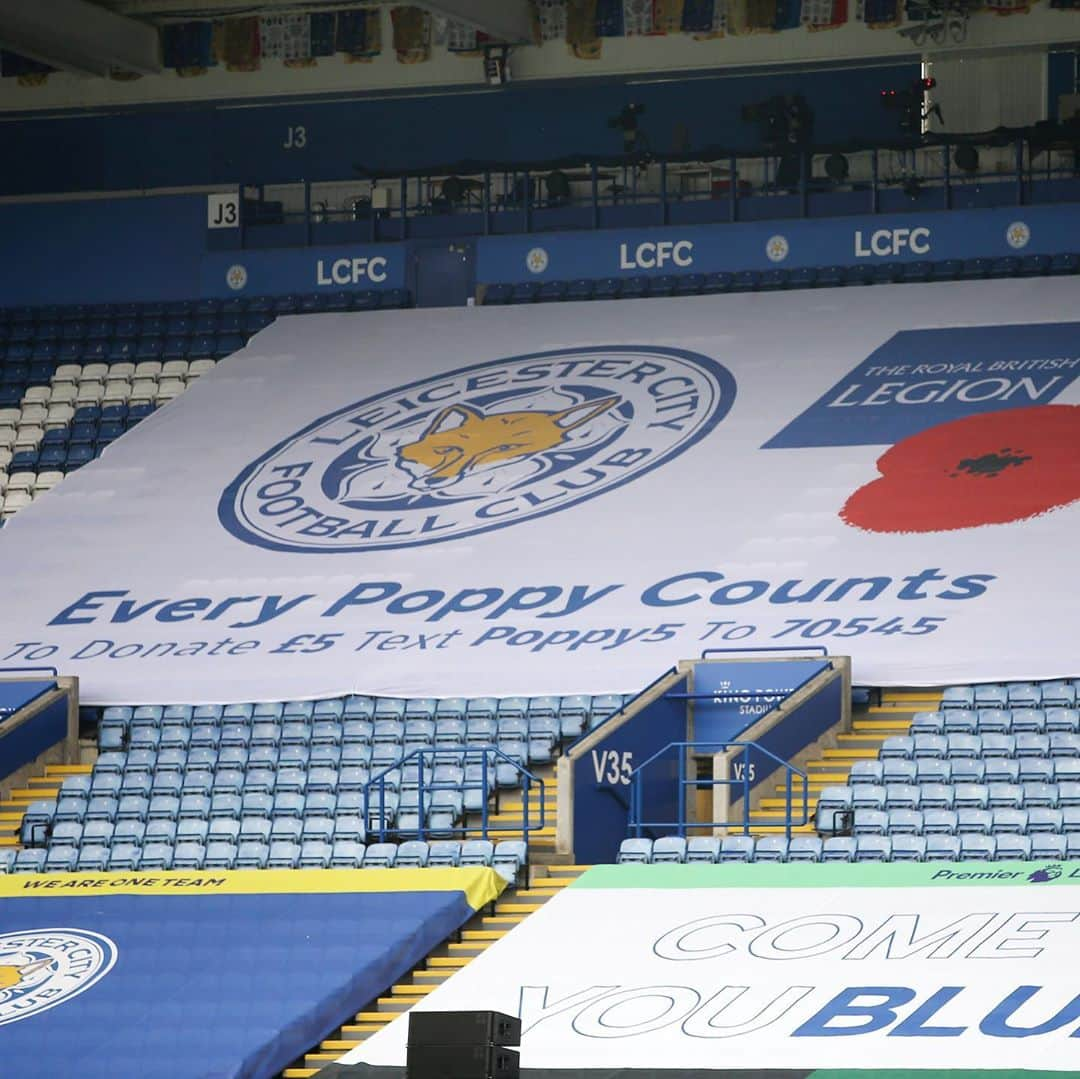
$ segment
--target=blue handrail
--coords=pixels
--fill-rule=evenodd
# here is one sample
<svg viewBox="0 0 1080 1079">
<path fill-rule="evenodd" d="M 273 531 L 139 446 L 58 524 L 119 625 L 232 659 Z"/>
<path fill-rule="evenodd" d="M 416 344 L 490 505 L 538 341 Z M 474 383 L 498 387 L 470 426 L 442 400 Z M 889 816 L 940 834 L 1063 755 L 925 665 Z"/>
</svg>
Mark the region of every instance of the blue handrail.
<svg viewBox="0 0 1080 1079">
<path fill-rule="evenodd" d="M 399 838 L 416 838 L 422 840 L 429 834 L 439 838 L 452 835 L 465 836 L 476 829 L 465 820 L 464 791 L 482 790 L 480 832 L 486 840 L 491 834 L 518 833 L 527 843 L 529 833 L 546 827 L 545 782 L 531 772 L 519 761 L 493 744 L 454 747 L 418 746 L 368 780 L 363 787 L 363 813 L 366 827 L 371 835 L 377 833 L 380 843 L 391 833 Z M 522 825 L 494 823 L 489 819 L 491 794 L 495 791 L 497 811 L 498 790 L 495 771 L 500 763 L 510 766 L 522 777 Z M 388 813 L 387 791 L 388 778 L 407 769 L 411 762 L 416 771 L 417 785 L 417 828 L 403 829 L 388 822 L 397 816 L 398 789 L 390 783 L 390 792 L 396 800 L 394 810 Z M 461 814 L 452 813 L 452 820 L 462 822 L 433 829 L 427 820 L 429 811 L 439 809 L 433 796 L 440 791 L 454 791 L 462 794 Z M 434 782 L 434 765 L 459 762 L 463 768 L 469 765 L 480 765 L 479 781 L 456 783 Z M 534 784 L 539 785 L 539 821 L 532 823 L 530 811 L 531 790 Z M 432 778 L 426 779 L 424 763 L 429 757 L 432 762 Z M 372 812 L 376 808 L 378 825 L 371 828 Z"/>
<path fill-rule="evenodd" d="M 753 826 L 774 822 L 754 821 L 750 816 L 750 753 L 756 751 L 785 769 L 785 835 L 790 840 L 792 828 L 807 824 L 809 819 L 808 774 L 754 741 L 728 740 L 716 742 L 672 742 L 640 764 L 630 775 L 630 809 L 628 819 L 628 833 L 639 839 L 645 829 L 662 830 L 684 836 L 688 827 L 708 828 L 740 826 L 740 822 L 724 821 L 686 821 L 686 787 L 715 786 L 741 787 L 742 807 L 742 834 L 749 834 Z M 642 802 L 643 773 L 651 764 L 673 750 L 677 751 L 678 779 L 676 804 L 678 820 L 673 821 L 645 821 Z M 741 746 L 743 766 L 740 777 L 723 780 L 713 778 L 706 780 L 686 776 L 687 749 L 713 752 L 726 750 Z M 802 811 L 800 819 L 793 819 L 793 777 L 802 779 L 801 790 Z"/>
</svg>

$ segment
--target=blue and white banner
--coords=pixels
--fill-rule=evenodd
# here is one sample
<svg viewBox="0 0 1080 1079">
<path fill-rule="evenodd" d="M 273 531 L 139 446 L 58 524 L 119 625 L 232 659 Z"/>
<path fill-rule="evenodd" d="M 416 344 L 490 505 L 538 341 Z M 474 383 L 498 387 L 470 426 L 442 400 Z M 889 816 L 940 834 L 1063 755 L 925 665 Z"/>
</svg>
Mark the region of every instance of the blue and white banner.
<svg viewBox="0 0 1080 1079">
<path fill-rule="evenodd" d="M 260 250 L 250 249 L 223 251 L 203 256 L 200 266 L 200 295 L 210 297 L 277 295 L 343 291 L 382 290 L 405 287 L 407 248 L 401 244 L 360 244 L 342 246 Z"/>
<path fill-rule="evenodd" d="M 306 316 L 282 319 L 0 531 L 0 560 L 9 570 L 0 630 L 0 665 L 51 665 L 80 678 L 84 700 L 101 703 L 283 699 L 351 692 L 428 696 L 630 691 L 704 649 L 818 645 L 853 658 L 857 683 L 906 684 L 1076 675 L 1074 570 L 1080 503 L 1080 284 L 1060 278 L 558 305 Z"/>
<path fill-rule="evenodd" d="M 733 223 L 729 224 L 488 237 L 477 241 L 477 280 L 484 283 L 632 277 L 644 275 L 752 271 L 814 267 L 1047 254 L 1080 249 L 1080 206 L 1027 206 L 987 209 Z"/>
</svg>

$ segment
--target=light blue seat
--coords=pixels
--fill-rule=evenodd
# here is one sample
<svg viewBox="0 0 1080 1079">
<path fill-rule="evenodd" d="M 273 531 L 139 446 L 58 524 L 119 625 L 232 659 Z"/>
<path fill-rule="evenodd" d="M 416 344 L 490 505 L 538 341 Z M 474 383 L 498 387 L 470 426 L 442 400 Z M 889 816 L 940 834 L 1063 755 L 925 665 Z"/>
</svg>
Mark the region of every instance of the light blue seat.
<svg viewBox="0 0 1080 1079">
<path fill-rule="evenodd" d="M 526 718 L 529 704 L 528 698 L 516 696 L 499 699 L 497 709 L 497 718 Z"/>
<path fill-rule="evenodd" d="M 311 730 L 311 737 L 310 742 L 312 747 L 319 746 L 338 746 L 342 743 L 344 730 L 342 722 L 335 720 L 320 720 L 313 723 Z"/>
<path fill-rule="evenodd" d="M 891 837 L 891 860 L 895 862 L 918 862 L 925 860 L 927 840 L 923 836 L 898 834 Z"/>
<path fill-rule="evenodd" d="M 1025 835 L 1007 834 L 1001 834 L 996 837 L 996 848 L 995 861 L 1025 861 L 1031 858 L 1032 848 L 1032 839 Z"/>
<path fill-rule="evenodd" d="M 501 875 L 512 885 L 516 884 L 527 862 L 527 844 L 521 840 L 503 840 L 496 844 L 492 858 L 492 868 Z"/>
<path fill-rule="evenodd" d="M 242 749 L 246 751 L 249 747 L 252 730 L 251 726 L 233 723 L 222 726 L 219 742 L 220 749 Z"/>
<path fill-rule="evenodd" d="M 1032 858 L 1040 860 L 1057 861 L 1065 858 L 1066 850 L 1066 838 L 1063 834 L 1049 833 L 1036 833 L 1030 837 L 1032 842 Z"/>
<path fill-rule="evenodd" d="M 55 804 L 50 802 L 36 802 L 31 804 L 24 816 L 20 833 L 29 826 L 31 828 L 42 828 L 52 820 L 81 822 L 84 818 L 88 807 L 88 799 L 83 796 L 61 796 Z M 21 837 L 24 845 L 33 842 L 32 834 Z M 55 807 L 55 813 L 50 813 Z"/>
<path fill-rule="evenodd" d="M 204 794 L 181 794 L 178 810 L 178 819 L 198 819 L 205 820 L 209 818 L 211 807 L 211 799 Z"/>
<path fill-rule="evenodd" d="M 338 773 L 337 792 L 339 797 L 345 793 L 362 791 L 367 785 L 371 778 L 371 773 L 366 766 L 343 764 Z"/>
<path fill-rule="evenodd" d="M 1023 804 L 1023 789 L 1019 784 L 1003 783 L 991 783 L 987 785 L 988 791 L 988 808 L 1021 808 Z"/>
<path fill-rule="evenodd" d="M 181 795 L 198 795 L 210 797 L 216 777 L 214 772 L 199 770 L 189 771 L 184 775 L 181 790 Z"/>
<path fill-rule="evenodd" d="M 438 748 L 446 748 L 450 749 L 464 746 L 466 741 L 466 726 L 464 720 L 452 718 L 437 719 L 434 724 L 434 745 Z"/>
<path fill-rule="evenodd" d="M 911 720 L 910 729 L 912 735 L 925 734 L 940 735 L 944 733 L 944 714 L 941 710 L 931 712 L 921 712 L 915 713 Z"/>
<path fill-rule="evenodd" d="M 1047 681 L 1041 684 L 1041 702 L 1044 708 L 1054 707 L 1071 708 L 1075 706 L 1077 697 L 1075 685 L 1071 682 L 1066 680 Z"/>
<path fill-rule="evenodd" d="M 70 872 L 75 869 L 78 857 L 78 850 L 73 847 L 50 847 L 46 856 L 43 871 L 49 873 Z"/>
<path fill-rule="evenodd" d="M 284 702 L 282 715 L 284 719 L 288 720 L 292 719 L 311 720 L 313 716 L 315 705 L 313 701 L 303 701 L 293 700 Z"/>
<path fill-rule="evenodd" d="M 1080 782 L 1074 781 L 1062 781 L 1055 784 L 1057 791 L 1057 805 L 1063 810 L 1067 811 L 1074 808 L 1080 807 Z"/>
<path fill-rule="evenodd" d="M 890 815 L 881 810 L 861 809 L 854 811 L 852 832 L 856 835 L 886 834 L 890 829 Z"/>
<path fill-rule="evenodd" d="M 816 836 L 795 836 L 790 839 L 787 848 L 787 862 L 820 862 L 822 854 L 822 840 Z"/>
<path fill-rule="evenodd" d="M 889 810 L 900 809 L 918 809 L 920 805 L 920 788 L 913 783 L 895 783 L 886 785 L 885 809 Z"/>
<path fill-rule="evenodd" d="M 1047 717 L 1045 711 L 1039 708 L 1015 708 L 1011 714 L 1011 732 L 1015 734 L 1024 733 L 1045 733 L 1047 728 Z"/>
<path fill-rule="evenodd" d="M 908 740 L 911 744 L 911 753 L 916 759 L 929 758 L 943 759 L 948 756 L 948 750 L 949 744 L 945 736 L 933 735 L 918 735 Z M 885 745 L 887 746 L 889 741 L 887 738 Z M 884 755 L 884 746 L 881 754 Z"/>
<path fill-rule="evenodd" d="M 428 867 L 456 867 L 460 861 L 461 845 L 460 841 L 452 840 L 437 840 L 430 843 L 427 863 Z"/>
<path fill-rule="evenodd" d="M 1045 758 L 1051 754 L 1051 736 L 1043 734 L 1027 733 L 1022 733 L 1015 736 L 1015 755 L 1019 758 L 1030 757 Z M 1054 735 L 1055 739 L 1062 735 Z"/>
<path fill-rule="evenodd" d="M 996 842 L 993 836 L 980 834 L 969 834 L 960 835 L 960 860 L 965 861 L 993 861 L 996 856 Z"/>
<path fill-rule="evenodd" d="M 287 840 L 275 840 L 270 843 L 267 864 L 267 868 L 286 869 L 294 869 L 298 866 L 301 849 L 299 843 Z"/>
<path fill-rule="evenodd" d="M 358 814 L 338 814 L 334 820 L 334 841 L 346 840 L 364 844 L 366 837 L 366 830 L 362 816 Z"/>
<path fill-rule="evenodd" d="M 850 836 L 832 836 L 824 840 L 821 861 L 826 862 L 834 862 L 839 861 L 850 862 L 855 860 L 856 850 L 856 840 Z"/>
<path fill-rule="evenodd" d="M 1019 782 L 1021 773 L 1021 761 L 1002 757 L 993 757 L 985 760 L 985 778 L 987 783 L 1014 783 Z M 1033 758 L 1027 760 L 1029 764 L 1037 763 L 1045 765 L 1046 761 L 1037 761 Z"/>
<path fill-rule="evenodd" d="M 370 765 L 372 754 L 371 746 L 366 743 L 344 743 L 342 749 L 339 764 L 340 769 L 360 767 L 367 769 Z"/>
<path fill-rule="evenodd" d="M 76 870 L 80 872 L 104 872 L 107 867 L 111 849 L 107 846 L 94 846 L 88 847 L 84 846 L 79 849 Z M 0 874 L 4 871 L 2 865 L 4 856 L 0 855 Z"/>
<path fill-rule="evenodd" d="M 250 745 L 252 751 L 270 749 L 275 750 L 272 760 L 276 761 L 276 751 L 282 735 L 282 725 L 272 721 L 256 721 L 251 728 Z"/>
<path fill-rule="evenodd" d="M 130 749 L 126 755 L 123 772 L 126 776 L 140 773 L 150 775 L 155 771 L 157 763 L 157 751 L 153 749 Z M 94 771 L 98 771 L 97 764 Z"/>
<path fill-rule="evenodd" d="M 250 840 L 239 843 L 235 863 L 235 869 L 266 869 L 269 856 L 269 845 L 265 841 Z"/>
<path fill-rule="evenodd" d="M 193 712 L 192 706 L 186 705 L 171 705 L 164 707 L 162 715 L 162 726 L 190 726 L 192 722 Z"/>
<path fill-rule="evenodd" d="M 92 796 L 106 795 L 111 796 L 118 796 L 122 789 L 127 793 L 129 781 L 135 781 L 140 791 L 149 789 L 149 778 L 144 775 L 130 776 L 126 774 L 122 777 L 114 774 L 93 773 L 89 791 Z"/>
<path fill-rule="evenodd" d="M 311 767 L 307 774 L 306 790 L 311 793 L 335 794 L 338 786 L 339 774 L 337 768 L 327 767 Z M 278 790 L 282 789 L 281 779 L 279 775 Z"/>
<path fill-rule="evenodd" d="M 1046 712 L 1046 732 L 1075 733 L 1080 731 L 1080 712 L 1074 706 L 1067 707 L 1048 708 Z"/>
<path fill-rule="evenodd" d="M 1054 781 L 1058 783 L 1067 782 L 1080 782 L 1080 759 L 1059 757 L 1052 759 L 1052 765 Z"/>
<path fill-rule="evenodd" d="M 460 861 L 461 866 L 490 866 L 494 853 L 494 847 L 490 840 L 467 840 L 462 842 Z"/>
<path fill-rule="evenodd" d="M 1066 856 L 1070 861 L 1080 859 L 1080 829 L 1069 833 L 1066 837 Z"/>
<path fill-rule="evenodd" d="M 886 789 L 884 785 L 862 784 L 850 789 L 851 805 L 854 809 L 872 809 L 881 810 L 885 809 Z"/>
<path fill-rule="evenodd" d="M 141 853 L 141 848 L 135 844 L 114 842 L 109 851 L 107 866 L 107 871 L 111 872 L 135 870 L 138 866 Z"/>
<path fill-rule="evenodd" d="M 115 821 L 129 820 L 146 821 L 149 814 L 149 798 L 139 795 L 125 795 L 118 799 Z"/>
<path fill-rule="evenodd" d="M 686 841 L 684 837 L 666 836 L 656 839 L 653 844 L 652 859 L 652 864 L 665 863 L 681 863 L 685 861 L 686 855 Z"/>
<path fill-rule="evenodd" d="M 330 863 L 331 868 L 358 869 L 362 867 L 365 853 L 365 849 L 362 843 L 349 839 L 334 839 Z"/>
<path fill-rule="evenodd" d="M 953 807 L 954 801 L 954 792 L 951 785 L 940 783 L 922 783 L 919 787 L 919 805 L 923 810 L 932 808 L 943 809 L 949 809 Z"/>
<path fill-rule="evenodd" d="M 265 721 L 274 722 L 280 722 L 283 716 L 284 706 L 284 702 L 259 702 L 254 705 L 251 715 L 253 722 Z"/>
<path fill-rule="evenodd" d="M 268 818 L 273 815 L 275 802 L 273 797 L 267 793 L 244 793 L 242 800 L 242 807 L 241 812 L 243 817 L 261 817 Z"/>
<path fill-rule="evenodd" d="M 990 810 L 976 809 L 958 809 L 957 814 L 957 835 L 990 835 L 992 828 L 992 814 Z"/>
<path fill-rule="evenodd" d="M 146 843 L 148 831 L 152 839 L 156 835 L 158 840 L 164 839 L 171 843 L 175 835 L 175 823 L 169 819 L 150 820 L 146 822 L 132 819 L 128 820 L 118 821 L 114 827 L 112 842 L 113 846 L 120 844 L 128 844 L 140 847 Z"/>
<path fill-rule="evenodd" d="M 310 839 L 302 841 L 298 863 L 299 868 L 306 869 L 324 869 L 329 867 L 333 853 L 332 845 L 324 839 Z"/>
<path fill-rule="evenodd" d="M 891 860 L 892 850 L 892 843 L 890 838 L 886 836 L 870 835 L 863 835 L 855 838 L 855 860 L 859 862 L 886 862 Z M 826 855 L 826 860 L 830 860 Z"/>
<path fill-rule="evenodd" d="M 254 709 L 254 705 L 249 703 L 235 703 L 224 706 L 222 713 L 222 719 L 224 723 L 233 723 L 238 722 L 249 723 L 253 719 Z"/>
<path fill-rule="evenodd" d="M 173 851 L 172 868 L 177 870 L 181 869 L 200 870 L 205 866 L 206 848 L 201 842 L 180 840 Z"/>
<path fill-rule="evenodd" d="M 754 860 L 755 846 L 754 837 L 747 835 L 728 835 L 721 841 L 719 857 L 719 862 L 750 862 Z M 686 855 L 683 860 L 688 860 L 689 851 L 687 847 Z M 654 861 L 656 860 L 654 844 Z"/>
<path fill-rule="evenodd" d="M 945 735 L 946 747 L 946 756 L 952 761 L 965 758 L 974 759 L 982 756 L 982 740 L 978 735 L 956 734 Z"/>
<path fill-rule="evenodd" d="M 170 726 L 161 728 L 161 736 L 159 742 L 159 748 L 164 751 L 173 750 L 184 750 L 186 760 L 186 751 L 190 745 L 191 733 L 187 727 L 181 726 Z M 159 754 L 159 767 L 162 759 Z"/>
<path fill-rule="evenodd" d="M 840 786 L 830 786 L 823 789 L 819 797 L 816 812 L 816 830 L 820 833 L 832 833 L 850 828 L 850 817 L 855 798 L 865 798 L 871 787 L 865 785 L 855 788 Z"/>
<path fill-rule="evenodd" d="M 925 837 L 926 845 L 924 860 L 928 862 L 941 861 L 957 861 L 960 856 L 960 839 L 953 835 L 932 834 Z"/>
<path fill-rule="evenodd" d="M 1006 685 L 1007 700 L 1009 707 L 1014 709 L 1023 708 L 1038 708 L 1042 702 L 1042 688 L 1040 683 L 1034 682 L 1011 682 Z"/>
<path fill-rule="evenodd" d="M 231 870 L 235 865 L 237 854 L 237 844 L 226 840 L 211 840 L 206 847 L 203 868 L 209 870 Z"/>
<path fill-rule="evenodd" d="M 1052 761 L 1048 759 L 1032 758 L 1023 758 L 1018 762 L 1018 781 L 1025 787 L 1030 784 L 1052 784 L 1055 780 L 1055 773 Z"/>
<path fill-rule="evenodd" d="M 302 823 L 301 842 L 318 840 L 331 842 L 334 836 L 335 826 L 334 820 L 329 817 L 305 817 Z"/>
<path fill-rule="evenodd" d="M 975 746 L 971 747 L 972 751 L 956 752 L 950 739 L 950 757 L 969 756 L 967 757 L 981 756 L 985 761 L 994 758 L 1014 758 L 1017 754 L 1018 749 L 1017 736 L 1004 734 L 988 734 L 979 737 L 979 744 L 978 751 L 974 752 Z"/>
<path fill-rule="evenodd" d="M 308 818 L 316 818 L 320 817 L 331 818 L 335 815 L 336 807 L 336 795 L 330 792 L 316 790 L 309 792 L 304 800 L 303 809 L 303 815 Z"/>
<path fill-rule="evenodd" d="M 422 868 L 427 866 L 429 854 L 429 844 L 425 841 L 411 840 L 399 844 L 395 865 L 396 868 Z"/>
<path fill-rule="evenodd" d="M 977 715 L 975 711 L 968 709 L 950 709 L 943 712 L 943 732 L 924 732 L 928 733 L 943 733 L 947 736 L 953 734 L 974 734 L 977 726 Z"/>
<path fill-rule="evenodd" d="M 186 770 L 188 754 L 186 749 L 176 748 L 162 748 L 158 754 L 155 770 L 158 774 L 168 772 L 182 774 Z"/>
<path fill-rule="evenodd" d="M 1026 833 L 1028 828 L 1028 814 L 1026 810 L 1009 808 L 993 809 L 991 813 L 992 818 L 991 827 L 992 833 L 996 835 L 1009 834 L 1021 835 Z"/>
<path fill-rule="evenodd" d="M 895 835 L 902 834 L 922 834 L 924 825 L 923 811 L 908 809 L 893 809 L 888 812 L 887 821 L 887 834 Z"/>
<path fill-rule="evenodd" d="M 235 846 L 239 843 L 240 825 L 240 818 L 218 817 L 210 820 L 207 835 L 208 847 L 214 843 L 221 842 L 231 844 L 234 848 L 234 858 L 235 856 Z"/>
<path fill-rule="evenodd" d="M 131 728 L 128 735 L 128 747 L 134 749 L 151 749 L 156 750 L 160 741 L 161 731 L 155 726 Z"/>
<path fill-rule="evenodd" d="M 343 719 L 352 719 L 369 720 L 374 716 L 375 702 L 371 697 L 360 695 L 351 695 L 345 699 L 342 713 Z"/>
<path fill-rule="evenodd" d="M 782 862 L 788 859 L 788 839 L 783 836 L 765 836 L 758 838 L 755 846 L 754 861 L 759 862 Z"/>
<path fill-rule="evenodd" d="M 375 703 L 374 717 L 376 721 L 392 721 L 399 724 L 403 723 L 406 704 L 405 700 L 398 698 L 378 698 Z"/>
<path fill-rule="evenodd" d="M 1055 759 L 1067 758 L 1072 759 L 1080 758 L 1080 734 L 1073 732 L 1053 732 L 1047 736 L 1049 743 L 1049 755 Z"/>
<path fill-rule="evenodd" d="M 364 855 L 363 868 L 393 868 L 395 864 L 398 850 L 397 845 L 390 843 L 375 843 L 367 848 Z"/>
<path fill-rule="evenodd" d="M 591 699 L 583 695 L 569 695 L 561 698 L 559 709 L 560 728 L 563 737 L 569 739 L 578 738 L 583 732 L 588 722 L 591 705 Z"/>
<path fill-rule="evenodd" d="M 954 835 L 958 827 L 958 816 L 956 811 L 950 810 L 929 809 L 922 812 L 922 831 L 925 836 L 936 835 Z"/>
<path fill-rule="evenodd" d="M 1013 728 L 1012 713 L 1002 709 L 982 709 L 977 714 L 977 721 L 975 732 L 982 736 L 990 734 L 1009 734 Z"/>
<path fill-rule="evenodd" d="M 162 706 L 144 705 L 134 708 L 131 718 L 130 727 L 133 730 L 139 727 L 156 727 L 160 724 L 164 710 Z"/>
<path fill-rule="evenodd" d="M 258 842 L 265 843 L 269 841 L 272 824 L 268 818 L 245 816 L 241 818 L 240 825 L 239 839 L 242 847 L 245 842 Z"/>
<path fill-rule="evenodd" d="M 980 759 L 962 759 L 949 762 L 951 773 L 951 782 L 955 785 L 964 783 L 975 784 L 981 784 L 985 782 L 986 764 Z"/>
<path fill-rule="evenodd" d="M 126 754 L 118 751 L 100 753 L 94 765 L 94 770 L 101 774 L 115 773 L 119 775 L 123 773 L 126 763 Z"/>
<path fill-rule="evenodd" d="M 618 694 L 604 694 L 593 696 L 589 715 L 589 728 L 594 728 L 622 709 L 623 705 L 623 697 Z"/>
<path fill-rule="evenodd" d="M 207 838 L 209 825 L 207 820 L 202 818 L 185 818 L 177 821 L 176 828 L 176 842 L 196 842 L 205 843 Z"/>
<path fill-rule="evenodd" d="M 875 760 L 858 760 L 853 763 L 849 776 L 848 784 L 853 785 L 869 784 L 881 785 L 883 781 L 883 762 Z"/>
<path fill-rule="evenodd" d="M 82 824 L 74 822 L 66 822 L 53 825 L 49 838 L 49 848 L 66 847 L 77 848 L 80 843 L 84 828 Z"/>
<path fill-rule="evenodd" d="M 322 720 L 339 721 L 343 718 L 345 711 L 345 701 L 339 698 L 333 698 L 315 702 L 312 711 L 312 717 L 315 722 Z"/>
<path fill-rule="evenodd" d="M 1005 708 L 1008 703 L 1008 694 L 1005 685 L 993 683 L 976 684 L 973 693 L 975 708 Z"/>
<path fill-rule="evenodd" d="M 552 696 L 531 697 L 528 702 L 527 713 L 530 719 L 535 718 L 558 718 L 560 707 L 560 699 Z"/>
<path fill-rule="evenodd" d="M 152 777 L 151 792 L 151 797 L 158 796 L 165 796 L 172 797 L 178 800 L 182 789 L 182 777 L 177 773 L 155 771 Z"/>
<path fill-rule="evenodd" d="M 883 762 L 882 781 L 887 786 L 891 784 L 908 784 L 916 782 L 917 769 L 915 761 L 904 759 L 888 759 Z"/>
<path fill-rule="evenodd" d="M 48 852 L 42 848 L 34 849 L 22 849 L 17 852 L 15 859 L 11 866 L 11 872 L 17 874 L 43 873 Z"/>
<path fill-rule="evenodd" d="M 193 726 L 203 724 L 212 724 L 219 723 L 222 718 L 224 710 L 224 706 L 220 705 L 201 705 L 194 708 L 192 714 L 192 722 Z"/>
<path fill-rule="evenodd" d="M 179 797 L 171 794 L 158 794 L 150 798 L 147 817 L 151 820 L 156 819 L 168 819 L 175 820 L 179 813 Z"/>
<path fill-rule="evenodd" d="M 954 805 L 956 809 L 967 808 L 987 808 L 989 804 L 989 789 L 987 785 L 975 783 L 956 783 L 953 788 L 954 794 Z"/>
<path fill-rule="evenodd" d="M 1026 830 L 1028 835 L 1049 834 L 1060 834 L 1064 828 L 1064 812 L 1059 809 L 1037 807 L 1027 810 L 1027 823 Z"/>
<path fill-rule="evenodd" d="M 435 714 L 435 720 L 455 720 L 464 721 L 469 703 L 465 698 L 457 697 L 450 697 L 436 701 Z"/>
<path fill-rule="evenodd" d="M 192 728 L 190 750 L 215 750 L 214 760 L 217 761 L 216 752 L 220 743 L 220 729 L 214 726 L 200 725 Z"/>
<path fill-rule="evenodd" d="M 109 846 L 112 841 L 114 829 L 114 823 L 106 818 L 88 821 L 83 827 L 80 843 L 83 849 L 93 846 Z"/>
<path fill-rule="evenodd" d="M 969 686 L 954 686 L 943 689 L 941 704 L 942 709 L 962 708 L 967 710 L 973 707 L 975 700 L 974 690 Z"/>
<path fill-rule="evenodd" d="M 143 846 L 139 858 L 139 869 L 156 871 L 167 870 L 171 868 L 174 851 L 173 847 L 165 843 L 154 843 Z"/>
<path fill-rule="evenodd" d="M 687 863 L 715 863 L 720 859 L 721 839 L 715 836 L 698 836 L 688 838 L 686 859 Z"/>
</svg>

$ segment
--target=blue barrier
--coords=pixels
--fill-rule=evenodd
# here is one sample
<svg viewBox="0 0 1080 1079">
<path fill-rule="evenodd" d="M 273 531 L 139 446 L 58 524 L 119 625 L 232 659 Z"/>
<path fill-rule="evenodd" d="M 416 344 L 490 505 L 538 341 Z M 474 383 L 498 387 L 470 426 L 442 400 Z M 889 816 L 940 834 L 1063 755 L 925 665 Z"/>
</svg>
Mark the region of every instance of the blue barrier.
<svg viewBox="0 0 1080 1079">
<path fill-rule="evenodd" d="M 673 833 L 684 837 L 688 827 L 701 828 L 740 827 L 748 835 L 753 827 L 776 822 L 752 820 L 750 808 L 750 792 L 752 785 L 750 765 L 751 751 L 785 769 L 785 835 L 790 839 L 791 829 L 809 823 L 808 774 L 779 757 L 758 743 L 737 740 L 715 742 L 672 742 L 632 771 L 630 782 L 631 794 L 628 832 L 639 839 L 645 830 L 660 835 Z M 673 819 L 647 820 L 645 798 L 645 772 L 672 751 L 677 764 L 677 795 L 674 801 L 678 811 Z M 688 821 L 686 811 L 688 789 L 699 789 L 704 786 L 726 786 L 739 789 L 742 808 L 741 820 L 736 822 L 730 820 Z M 742 750 L 742 767 L 733 769 L 735 777 L 726 779 L 701 779 L 696 775 L 686 776 L 688 751 L 716 753 L 738 747 Z M 801 812 L 796 820 L 793 816 L 793 781 L 801 778 Z"/>
</svg>

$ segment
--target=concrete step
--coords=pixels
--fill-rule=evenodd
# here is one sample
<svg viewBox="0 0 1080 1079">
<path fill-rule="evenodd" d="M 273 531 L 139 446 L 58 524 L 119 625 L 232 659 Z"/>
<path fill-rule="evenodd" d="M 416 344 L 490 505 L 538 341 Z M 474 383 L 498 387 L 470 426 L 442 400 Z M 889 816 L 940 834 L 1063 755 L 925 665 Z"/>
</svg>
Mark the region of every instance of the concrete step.
<svg viewBox="0 0 1080 1079">
<path fill-rule="evenodd" d="M 823 758 L 832 764 L 865 759 L 876 759 L 879 747 L 871 748 L 840 748 L 823 750 Z"/>
</svg>

